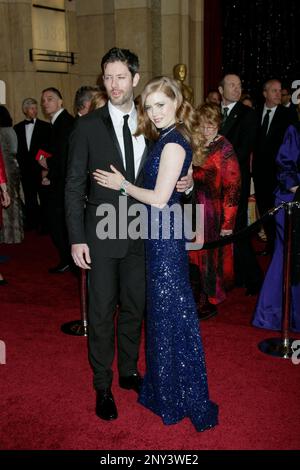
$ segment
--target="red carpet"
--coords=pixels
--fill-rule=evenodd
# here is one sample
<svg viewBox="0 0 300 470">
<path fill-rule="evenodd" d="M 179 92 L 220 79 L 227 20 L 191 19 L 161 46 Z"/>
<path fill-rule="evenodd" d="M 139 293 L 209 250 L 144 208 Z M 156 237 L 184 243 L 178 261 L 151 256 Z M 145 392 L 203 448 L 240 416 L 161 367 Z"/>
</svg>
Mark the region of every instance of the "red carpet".
<svg viewBox="0 0 300 470">
<path fill-rule="evenodd" d="M 137 404 L 135 392 L 120 390 L 115 379 L 113 389 L 119 412 L 119 418 L 112 423 L 100 421 L 94 414 L 95 396 L 92 387 L 92 376 L 87 357 L 86 338 L 64 335 L 60 330 L 60 324 L 80 318 L 77 281 L 73 274 L 49 275 L 46 270 L 57 262 L 55 253 L 48 238 L 29 234 L 22 246 L 0 246 L 0 254 L 10 256 L 9 262 L 0 265 L 1 271 L 10 283 L 0 288 L 0 339 L 6 343 L 6 364 L 0 364 L 1 421 L 0 449 L 140 449 L 144 450 L 249 449 L 299 449 L 300 439 L 300 411 L 299 402 L 300 366 L 293 365 L 290 361 L 264 355 L 257 348 L 258 342 L 265 338 L 277 336 L 276 333 L 253 328 L 250 324 L 251 315 L 255 304 L 255 299 L 245 297 L 243 288 L 234 290 L 220 308 L 218 316 L 202 323 L 202 333 L 206 354 L 211 398 L 219 404 L 220 409 L 219 426 L 203 433 L 197 433 L 188 419 L 174 426 L 164 426 L 159 418 Z M 144 370 L 143 345 L 141 351 L 140 370 Z"/>
</svg>

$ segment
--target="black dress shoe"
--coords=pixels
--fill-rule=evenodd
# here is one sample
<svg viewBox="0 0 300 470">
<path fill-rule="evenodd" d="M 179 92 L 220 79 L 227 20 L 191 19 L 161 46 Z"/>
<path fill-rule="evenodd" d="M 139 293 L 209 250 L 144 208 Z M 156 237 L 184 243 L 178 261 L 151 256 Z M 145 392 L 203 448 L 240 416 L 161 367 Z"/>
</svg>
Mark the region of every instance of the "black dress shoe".
<svg viewBox="0 0 300 470">
<path fill-rule="evenodd" d="M 119 386 L 124 389 L 131 390 L 131 389 L 139 393 L 142 383 L 142 377 L 137 373 L 136 373 L 129 376 L 127 376 L 119 377 Z"/>
<path fill-rule="evenodd" d="M 105 389 L 99 390 L 96 391 L 97 394 L 96 399 L 96 415 L 100 418 L 104 420 L 112 420 L 117 419 L 118 415 L 117 410 L 115 403 L 114 398 L 109 388 Z"/>
<path fill-rule="evenodd" d="M 47 271 L 52 274 L 60 273 L 64 273 L 65 272 L 70 271 L 70 266 L 69 264 L 65 264 L 61 263 L 56 266 L 52 268 L 51 268 Z"/>
</svg>

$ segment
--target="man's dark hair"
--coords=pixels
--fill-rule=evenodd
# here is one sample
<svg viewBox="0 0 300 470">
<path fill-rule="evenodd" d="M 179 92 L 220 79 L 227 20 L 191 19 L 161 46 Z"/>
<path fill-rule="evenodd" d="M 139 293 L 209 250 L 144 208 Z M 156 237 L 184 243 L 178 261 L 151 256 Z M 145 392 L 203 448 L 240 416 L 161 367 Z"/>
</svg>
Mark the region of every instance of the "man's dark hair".
<svg viewBox="0 0 300 470">
<path fill-rule="evenodd" d="M 285 90 L 286 90 L 289 95 L 292 95 L 292 91 L 291 87 L 285 84 L 283 84 L 282 87 L 282 91 Z"/>
<path fill-rule="evenodd" d="M 231 72 L 229 72 L 224 75 L 220 81 L 218 85 L 218 86 L 223 88 L 224 90 L 225 80 L 227 77 L 227 76 L 231 75 L 235 75 L 235 76 L 239 77 L 240 81 L 241 80 L 240 75 L 237 73 L 233 71 Z"/>
<path fill-rule="evenodd" d="M 134 53 L 127 49 L 123 49 L 115 47 L 107 52 L 103 57 L 101 62 L 101 66 L 102 72 L 104 75 L 106 65 L 113 62 L 120 61 L 126 64 L 133 78 L 139 69 L 139 61 L 138 56 Z"/>
<path fill-rule="evenodd" d="M 5 106 L 1 105 L 0 106 L 0 127 L 11 127 L 12 125 L 12 119 L 9 112 Z"/>
<path fill-rule="evenodd" d="M 63 99 L 61 94 L 59 90 L 57 88 L 53 87 L 49 87 L 45 89 L 42 91 L 42 95 L 44 92 L 48 92 L 49 91 L 55 93 L 61 100 Z"/>
<path fill-rule="evenodd" d="M 76 92 L 74 100 L 74 110 L 78 112 L 79 111 L 83 108 L 85 103 L 93 98 L 93 93 L 100 91 L 99 87 L 97 86 L 81 86 Z"/>
</svg>

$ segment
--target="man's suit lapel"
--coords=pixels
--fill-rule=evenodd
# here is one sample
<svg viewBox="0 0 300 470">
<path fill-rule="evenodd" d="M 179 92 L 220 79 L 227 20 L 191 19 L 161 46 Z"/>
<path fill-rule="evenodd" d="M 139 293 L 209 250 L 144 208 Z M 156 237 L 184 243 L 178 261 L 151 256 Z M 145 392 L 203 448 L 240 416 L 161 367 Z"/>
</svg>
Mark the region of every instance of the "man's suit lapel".
<svg viewBox="0 0 300 470">
<path fill-rule="evenodd" d="M 270 137 L 272 134 L 275 129 L 276 131 L 277 124 L 280 120 L 281 118 L 282 110 L 279 105 L 275 111 L 273 118 L 270 124 L 268 132 L 267 137 Z"/>
<path fill-rule="evenodd" d="M 34 146 L 34 144 L 37 138 L 39 122 L 38 118 L 35 123 L 31 139 L 30 146 L 29 152 L 30 151 L 31 151 Z"/>
<path fill-rule="evenodd" d="M 117 138 L 111 118 L 108 110 L 108 106 L 106 105 L 101 109 L 100 114 L 101 118 L 112 140 L 112 142 L 117 152 L 120 162 L 125 174 L 125 171 L 121 149 Z M 148 140 L 145 138 L 145 148 L 142 156 L 137 174 L 135 180 L 136 181 L 138 180 L 143 169 L 143 167 L 147 159 L 148 152 L 148 148 L 150 144 Z"/>
<path fill-rule="evenodd" d="M 25 119 L 22 123 L 21 141 L 20 148 L 21 148 L 23 152 L 29 152 L 29 151 L 27 147 L 26 132 L 25 127 L 26 129 L 25 123 Z"/>
<path fill-rule="evenodd" d="M 123 169 L 125 173 L 125 167 L 124 169 L 122 154 L 116 134 L 114 128 L 108 109 L 108 108 L 107 104 L 100 110 L 102 111 L 101 116 L 103 122 L 106 127 L 109 134 L 112 140 L 112 142 L 115 147 Z"/>
<path fill-rule="evenodd" d="M 148 150 L 149 144 L 149 142 L 146 138 L 145 141 L 145 147 L 140 163 L 136 178 L 135 179 L 136 182 L 138 180 L 141 173 L 143 169 L 145 163 L 147 159 L 149 148 Z"/>
<path fill-rule="evenodd" d="M 263 136 L 261 136 L 261 140 L 267 141 L 273 137 L 272 134 L 274 134 L 274 130 L 276 133 L 277 124 L 278 120 L 279 122 L 281 118 L 281 109 L 279 105 L 275 111 L 274 115 L 270 124 L 269 127 L 267 134 Z M 262 128 L 262 123 L 261 125 L 262 120 L 263 110 L 264 108 L 262 107 L 259 114 L 260 124 L 260 131 Z"/>
<path fill-rule="evenodd" d="M 65 116 L 67 113 L 65 109 L 58 115 L 58 116 L 55 120 L 53 124 L 53 126 L 54 130 L 57 126 L 59 128 L 61 126 L 60 122 L 65 120 Z"/>
<path fill-rule="evenodd" d="M 221 132 L 223 135 L 227 135 L 230 131 L 237 121 L 237 119 L 239 116 L 241 109 L 240 103 L 238 101 L 232 109 L 224 124 L 221 128 Z"/>
</svg>

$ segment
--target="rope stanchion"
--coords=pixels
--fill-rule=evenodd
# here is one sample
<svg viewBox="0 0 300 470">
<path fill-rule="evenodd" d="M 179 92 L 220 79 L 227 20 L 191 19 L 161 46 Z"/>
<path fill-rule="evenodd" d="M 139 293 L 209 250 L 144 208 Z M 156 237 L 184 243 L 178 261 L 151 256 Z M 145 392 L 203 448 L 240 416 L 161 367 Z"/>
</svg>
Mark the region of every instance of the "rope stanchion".
<svg viewBox="0 0 300 470">
<path fill-rule="evenodd" d="M 77 336 L 88 336 L 88 332 L 87 305 L 87 275 L 86 270 L 82 269 L 80 271 L 80 300 L 81 320 L 76 320 L 66 323 L 61 326 L 61 331 L 66 334 Z"/>
<path fill-rule="evenodd" d="M 300 204 L 297 202 L 283 203 L 285 211 L 285 224 L 284 245 L 283 286 L 283 297 L 282 310 L 283 312 L 281 337 L 273 338 L 269 338 L 259 343 L 258 347 L 263 353 L 277 357 L 288 359 L 293 355 L 292 345 L 294 339 L 289 337 L 290 314 L 291 294 L 291 273 L 292 251 L 291 247 L 292 243 L 292 232 L 293 228 L 292 219 L 293 209 L 296 205 L 300 209 Z"/>
<path fill-rule="evenodd" d="M 284 207 L 285 203 L 283 203 L 278 206 L 272 209 L 267 212 L 259 219 L 250 225 L 244 228 L 238 232 L 234 233 L 231 235 L 227 235 L 220 238 L 219 239 L 204 243 L 201 249 L 210 249 L 222 246 L 233 243 L 242 238 L 250 236 L 253 232 L 258 231 L 261 227 L 261 223 L 270 217 L 275 216 L 278 211 Z M 192 244 L 191 242 L 188 250 L 193 251 Z M 197 244 L 194 245 L 196 246 L 195 250 L 198 251 L 199 249 Z"/>
<path fill-rule="evenodd" d="M 81 316 L 81 320 L 77 320 L 66 323 L 61 326 L 61 331 L 64 333 L 76 336 L 88 336 L 87 303 L 87 274 L 85 269 L 81 269 L 80 278 L 80 296 Z M 278 206 L 270 210 L 259 219 L 252 224 L 234 234 L 220 238 L 220 239 L 204 243 L 201 249 L 209 249 L 232 243 L 241 238 L 248 236 L 253 232 L 260 229 L 262 221 L 274 215 L 287 204 L 283 203 Z"/>
</svg>

